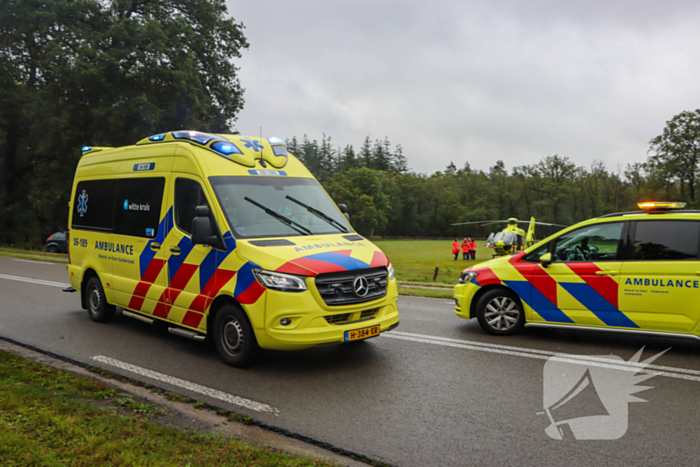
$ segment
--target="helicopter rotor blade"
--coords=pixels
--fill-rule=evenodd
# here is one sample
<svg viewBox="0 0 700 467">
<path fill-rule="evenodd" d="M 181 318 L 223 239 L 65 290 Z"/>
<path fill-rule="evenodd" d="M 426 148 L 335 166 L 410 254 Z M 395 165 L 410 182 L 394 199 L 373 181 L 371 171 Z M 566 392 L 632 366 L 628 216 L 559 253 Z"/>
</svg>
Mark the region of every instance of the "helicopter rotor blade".
<svg viewBox="0 0 700 467">
<path fill-rule="evenodd" d="M 496 220 L 492 220 L 494 221 L 488 220 L 484 221 L 475 221 L 459 223 L 451 224 L 453 226 L 460 225 L 479 224 L 484 222 L 491 223 L 507 222 L 508 221 Z M 489 224 L 484 224 L 487 225 Z"/>
<path fill-rule="evenodd" d="M 539 225 L 552 226 L 565 227 L 569 227 L 569 225 L 556 224 L 552 223 L 536 222 L 532 222 L 535 224 Z"/>
</svg>

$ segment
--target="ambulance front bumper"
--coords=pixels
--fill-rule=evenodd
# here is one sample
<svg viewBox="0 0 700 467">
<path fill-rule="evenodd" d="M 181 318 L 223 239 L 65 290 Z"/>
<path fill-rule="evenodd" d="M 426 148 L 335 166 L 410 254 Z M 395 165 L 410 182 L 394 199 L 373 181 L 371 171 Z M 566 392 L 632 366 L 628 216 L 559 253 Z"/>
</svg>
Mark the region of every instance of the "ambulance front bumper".
<svg viewBox="0 0 700 467">
<path fill-rule="evenodd" d="M 279 292 L 268 289 L 265 294 L 265 316 L 264 329 L 255 328 L 258 344 L 263 348 L 279 350 L 297 350 L 315 346 L 342 343 L 358 338 L 357 330 L 364 330 L 359 335 L 371 335 L 393 329 L 398 325 L 399 317 L 397 305 L 398 291 L 395 280 L 391 280 L 387 288 L 387 294 L 382 298 L 354 305 L 330 307 L 326 305 L 314 289 L 299 293 Z"/>
<path fill-rule="evenodd" d="M 458 284 L 454 287 L 455 313 L 460 317 L 467 319 L 471 318 L 470 314 L 471 304 L 475 294 L 480 289 L 479 285 L 472 283 L 466 283 L 464 284 Z"/>
</svg>

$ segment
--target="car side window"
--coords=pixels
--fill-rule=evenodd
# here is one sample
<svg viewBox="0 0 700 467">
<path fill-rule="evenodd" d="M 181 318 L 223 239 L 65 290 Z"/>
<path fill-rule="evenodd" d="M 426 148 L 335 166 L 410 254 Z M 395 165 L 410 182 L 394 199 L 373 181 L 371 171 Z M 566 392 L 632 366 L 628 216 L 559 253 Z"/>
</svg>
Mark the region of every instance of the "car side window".
<svg viewBox="0 0 700 467">
<path fill-rule="evenodd" d="M 540 262 L 540 257 L 549 251 L 549 242 L 548 244 L 543 245 L 527 254 L 523 259 L 524 261 L 535 262 Z"/>
<path fill-rule="evenodd" d="M 175 221 L 178 228 L 189 235 L 191 235 L 192 226 L 192 222 L 195 216 L 195 208 L 198 206 L 209 206 L 208 202 L 200 183 L 194 180 L 186 178 L 177 178 L 175 184 Z"/>
<path fill-rule="evenodd" d="M 620 247 L 620 241 L 624 223 L 608 223 L 589 226 L 569 232 L 559 237 L 555 241 L 554 253 L 552 258 L 553 262 L 578 262 L 601 261 L 613 261 L 618 260 L 618 251 Z"/>
<path fill-rule="evenodd" d="M 104 231 L 110 232 L 113 228 L 116 179 L 108 180 L 96 180 L 82 181 L 77 184 L 76 190 L 74 198 L 72 223 L 71 228 L 76 229 Z"/>
<path fill-rule="evenodd" d="M 700 222 L 696 221 L 670 220 L 655 220 L 653 221 L 638 221 L 635 228 L 633 245 L 632 260 L 658 261 L 669 260 L 698 260 L 700 233 Z"/>
<path fill-rule="evenodd" d="M 159 177 L 157 178 L 126 178 L 117 180 L 114 214 L 114 233 L 138 237 L 155 238 L 158 232 L 165 182 L 165 178 Z"/>
</svg>

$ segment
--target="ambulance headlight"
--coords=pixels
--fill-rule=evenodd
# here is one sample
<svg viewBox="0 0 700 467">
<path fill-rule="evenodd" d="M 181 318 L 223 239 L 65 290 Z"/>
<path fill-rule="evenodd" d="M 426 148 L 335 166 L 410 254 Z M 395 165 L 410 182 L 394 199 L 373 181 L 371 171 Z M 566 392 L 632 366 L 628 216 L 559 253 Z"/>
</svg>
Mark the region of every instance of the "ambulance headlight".
<svg viewBox="0 0 700 467">
<path fill-rule="evenodd" d="M 388 278 L 389 280 L 393 280 L 395 277 L 395 272 L 392 264 L 390 262 L 387 268 L 388 272 Z"/>
<path fill-rule="evenodd" d="M 299 292 L 307 290 L 306 282 L 303 277 L 269 271 L 254 269 L 253 271 L 259 283 L 266 288 L 276 290 L 290 292 Z"/>
<path fill-rule="evenodd" d="M 462 284 L 473 282 L 479 274 L 478 272 L 474 271 L 465 271 L 461 273 L 459 283 Z"/>
</svg>

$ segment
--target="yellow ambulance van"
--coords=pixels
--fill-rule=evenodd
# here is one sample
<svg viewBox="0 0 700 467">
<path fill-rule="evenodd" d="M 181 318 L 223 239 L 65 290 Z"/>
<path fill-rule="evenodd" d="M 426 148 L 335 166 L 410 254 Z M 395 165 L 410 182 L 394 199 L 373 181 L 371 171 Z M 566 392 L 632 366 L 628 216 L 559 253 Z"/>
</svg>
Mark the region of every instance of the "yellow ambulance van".
<svg viewBox="0 0 700 467">
<path fill-rule="evenodd" d="M 520 253 L 487 261 L 464 270 L 454 290 L 456 315 L 463 318 L 476 318 L 486 332 L 497 335 L 511 335 L 524 327 L 537 327 L 607 331 L 670 337 L 700 338 L 700 211 L 683 209 L 686 203 L 668 202 L 639 203 L 640 211 L 613 213 L 571 226 Z"/>
<path fill-rule="evenodd" d="M 392 264 L 378 248 L 354 231 L 340 209 L 301 162 L 287 151 L 284 140 L 184 131 L 174 131 L 148 137 L 131 146 L 116 148 L 85 147 L 77 168 L 71 198 L 68 271 L 72 288 L 80 292 L 82 306 L 96 323 L 109 321 L 119 306 L 124 314 L 150 323 L 163 322 L 171 333 L 197 340 L 210 339 L 227 365 L 246 366 L 260 349 L 298 350 L 313 346 L 358 341 L 376 336 L 398 326 L 397 287 Z"/>
</svg>

